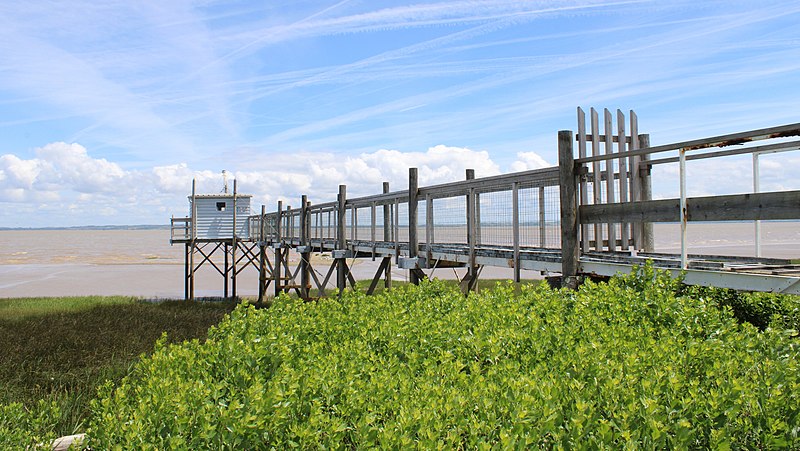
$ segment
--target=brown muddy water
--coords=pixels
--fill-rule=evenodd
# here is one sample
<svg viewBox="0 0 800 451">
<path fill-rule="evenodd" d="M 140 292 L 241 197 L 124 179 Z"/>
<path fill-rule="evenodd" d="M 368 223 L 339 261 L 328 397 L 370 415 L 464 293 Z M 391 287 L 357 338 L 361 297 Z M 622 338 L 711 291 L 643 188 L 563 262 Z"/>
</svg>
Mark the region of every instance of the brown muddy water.
<svg viewBox="0 0 800 451">
<path fill-rule="evenodd" d="M 184 245 L 169 246 L 169 230 L 0 230 L 0 297 L 62 296 L 75 295 L 126 295 L 153 298 L 182 298 L 184 293 Z M 751 256 L 755 255 L 753 223 L 701 223 L 688 225 L 688 252 L 697 254 Z M 800 259 L 800 222 L 762 222 L 762 256 L 769 257 Z M 680 227 L 676 224 L 655 224 L 656 252 L 680 253 Z M 210 267 L 203 267 L 196 278 L 196 296 L 222 296 L 223 278 Z M 243 270 L 238 279 L 238 295 L 255 296 L 257 292 L 257 271 L 251 267 Z M 371 278 L 378 263 L 366 259 L 353 262 L 353 273 L 360 280 Z M 510 278 L 513 274 L 509 268 L 485 268 L 482 278 Z M 437 269 L 434 275 L 440 278 L 462 277 L 465 269 Z M 327 256 L 321 255 L 315 259 L 316 269 L 324 274 L 330 264 Z M 394 280 L 407 280 L 407 270 L 393 269 Z M 524 271 L 523 278 L 540 278 L 539 272 Z"/>
</svg>

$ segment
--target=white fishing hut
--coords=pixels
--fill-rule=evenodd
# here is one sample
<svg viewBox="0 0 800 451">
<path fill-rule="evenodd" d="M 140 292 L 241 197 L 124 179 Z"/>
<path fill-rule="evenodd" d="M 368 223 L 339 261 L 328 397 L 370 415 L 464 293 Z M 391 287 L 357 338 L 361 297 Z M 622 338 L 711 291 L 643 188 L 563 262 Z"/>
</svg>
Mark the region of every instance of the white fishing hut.
<svg viewBox="0 0 800 451">
<path fill-rule="evenodd" d="M 255 234 L 250 233 L 252 195 L 238 193 L 235 179 L 232 193 L 228 192 L 226 172 L 222 171 L 225 182 L 222 192 L 215 194 L 197 194 L 195 181 L 192 187 L 192 194 L 188 196 L 190 207 L 189 217 L 171 218 L 171 244 L 185 244 L 185 299 L 194 299 L 194 289 L 195 273 L 205 266 L 217 271 L 224 279 L 224 297 L 228 298 L 230 281 L 233 297 L 237 297 L 236 282 L 238 273 L 248 266 L 258 266 L 259 257 L 263 252 L 263 245 L 255 240 Z"/>
<path fill-rule="evenodd" d="M 235 237 L 239 239 L 249 239 L 248 217 L 251 213 L 251 195 L 224 194 L 206 194 L 189 196 L 191 215 L 193 219 L 195 239 L 204 240 L 210 240 L 231 239 Z"/>
</svg>

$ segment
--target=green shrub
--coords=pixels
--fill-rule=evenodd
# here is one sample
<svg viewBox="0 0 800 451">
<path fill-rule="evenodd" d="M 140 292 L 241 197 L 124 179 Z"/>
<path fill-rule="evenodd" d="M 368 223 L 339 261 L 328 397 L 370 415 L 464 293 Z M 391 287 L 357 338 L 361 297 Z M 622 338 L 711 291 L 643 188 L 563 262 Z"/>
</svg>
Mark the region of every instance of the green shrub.
<svg viewBox="0 0 800 451">
<path fill-rule="evenodd" d="M 7 450 L 26 450 L 52 442 L 56 437 L 53 431 L 60 415 L 56 403 L 48 403 L 41 400 L 32 410 L 28 410 L 20 403 L 0 404 L 0 449 Z"/>
<path fill-rule="evenodd" d="M 88 435 L 92 449 L 255 449 L 314 448 L 525 449 L 533 447 L 586 449 L 773 448 L 800 446 L 799 344 L 787 334 L 772 329 L 762 332 L 701 300 L 676 295 L 676 281 L 647 267 L 633 275 L 603 284 L 588 283 L 575 292 L 552 290 L 543 285 L 523 287 L 517 295 L 511 283 L 465 298 L 456 290 L 435 282 L 369 297 L 357 292 L 311 304 L 281 296 L 268 311 L 242 305 L 209 333 L 208 341 L 169 345 L 163 342 L 118 385 L 106 384 L 94 404 Z"/>
<path fill-rule="evenodd" d="M 705 298 L 720 308 L 730 308 L 734 316 L 741 322 L 747 322 L 763 330 L 769 327 L 800 330 L 800 298 L 797 296 L 758 292 L 746 292 L 723 288 L 705 287 L 690 287 L 685 290 L 691 296 Z"/>
</svg>

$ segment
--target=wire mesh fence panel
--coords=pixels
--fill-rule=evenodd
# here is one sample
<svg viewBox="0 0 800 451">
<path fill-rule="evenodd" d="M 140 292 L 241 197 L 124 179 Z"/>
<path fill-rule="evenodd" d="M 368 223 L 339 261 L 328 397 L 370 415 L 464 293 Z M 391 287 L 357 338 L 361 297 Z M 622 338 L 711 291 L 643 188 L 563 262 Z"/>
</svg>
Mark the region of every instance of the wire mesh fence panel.
<svg viewBox="0 0 800 451">
<path fill-rule="evenodd" d="M 500 246 L 513 246 L 514 235 L 513 230 L 514 220 L 513 215 L 512 192 L 510 189 L 503 191 L 497 191 L 479 194 L 478 207 L 479 216 L 477 240 L 477 245 Z"/>
<path fill-rule="evenodd" d="M 407 201 L 396 204 L 396 210 L 397 214 L 396 221 L 396 234 L 397 240 L 401 243 L 407 243 L 409 238 L 408 229 L 409 219 L 408 206 L 408 202 Z"/>
<path fill-rule="evenodd" d="M 426 216 L 427 218 L 426 200 L 423 198 L 418 200 L 417 213 L 417 238 L 419 244 L 427 244 L 427 223 Z"/>
<path fill-rule="evenodd" d="M 449 243 L 462 244 L 467 243 L 466 200 L 464 196 L 456 197 L 433 199 L 433 224 L 432 243 L 451 244 Z"/>
<path fill-rule="evenodd" d="M 311 224 L 312 233 L 311 234 L 314 239 L 327 240 L 332 240 L 336 238 L 336 212 L 332 209 L 321 209 L 312 213 Z"/>
<path fill-rule="evenodd" d="M 352 207 L 345 207 L 345 216 L 344 221 L 345 227 L 345 231 L 344 235 L 346 240 L 355 240 L 355 230 L 354 226 L 356 219 L 356 214 L 357 210 Z"/>
<path fill-rule="evenodd" d="M 373 241 L 373 209 L 370 207 L 361 207 L 357 209 L 355 229 L 356 227 L 355 239 L 361 241 Z M 375 240 L 378 236 L 377 231 L 375 228 Z"/>
<path fill-rule="evenodd" d="M 550 186 L 546 187 L 540 187 L 524 188 L 519 190 L 520 234 L 520 247 L 559 249 L 561 245 L 560 220 L 560 192 L 558 186 Z"/>
</svg>

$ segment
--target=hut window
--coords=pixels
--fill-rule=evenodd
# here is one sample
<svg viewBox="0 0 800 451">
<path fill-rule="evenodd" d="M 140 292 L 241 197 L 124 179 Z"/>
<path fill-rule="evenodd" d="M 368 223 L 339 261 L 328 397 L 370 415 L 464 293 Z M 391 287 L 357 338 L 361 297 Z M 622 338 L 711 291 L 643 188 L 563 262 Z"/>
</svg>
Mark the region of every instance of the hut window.
<svg viewBox="0 0 800 451">
<path fill-rule="evenodd" d="M 226 207 L 226 202 L 217 202 L 216 205 L 217 211 L 225 211 Z"/>
</svg>

